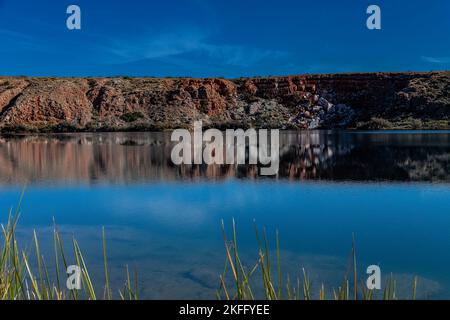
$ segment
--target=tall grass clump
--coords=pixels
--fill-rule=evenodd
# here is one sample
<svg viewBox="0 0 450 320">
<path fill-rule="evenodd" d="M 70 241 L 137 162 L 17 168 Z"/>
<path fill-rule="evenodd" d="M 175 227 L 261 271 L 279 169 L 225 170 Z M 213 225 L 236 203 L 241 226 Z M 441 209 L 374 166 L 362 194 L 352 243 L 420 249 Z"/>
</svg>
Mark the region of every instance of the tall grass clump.
<svg viewBox="0 0 450 320">
<path fill-rule="evenodd" d="M 255 262 L 249 266 L 245 266 L 238 251 L 237 234 L 234 219 L 232 223 L 231 236 L 227 235 L 224 223 L 222 220 L 222 229 L 226 255 L 224 270 L 220 276 L 220 284 L 216 294 L 218 299 L 233 300 L 253 300 L 262 298 L 268 300 L 375 300 L 375 299 L 390 300 L 399 299 L 396 290 L 396 282 L 392 275 L 386 280 L 380 297 L 376 297 L 373 290 L 367 289 L 366 283 L 358 280 L 356 247 L 354 236 L 352 243 L 352 248 L 348 264 L 340 285 L 336 288 L 326 291 L 324 283 L 320 284 L 316 292 L 312 292 L 312 282 L 306 270 L 301 267 L 299 276 L 293 282 L 288 274 L 284 274 L 282 270 L 279 234 L 276 232 L 275 245 L 276 249 L 273 258 L 269 248 L 269 242 L 265 228 L 262 233 L 255 226 L 255 233 L 258 246 L 258 254 Z M 416 300 L 417 276 L 412 285 L 411 299 Z"/>
<path fill-rule="evenodd" d="M 1 225 L 2 233 L 0 239 L 0 300 L 73 300 L 84 299 L 91 300 L 104 299 L 108 300 L 117 298 L 129 300 L 138 299 L 137 276 L 135 274 L 135 283 L 133 283 L 127 266 L 126 271 L 126 278 L 123 289 L 117 291 L 116 296 L 111 289 L 109 277 L 106 244 L 106 237 L 104 229 L 102 234 L 103 240 L 103 256 L 104 262 L 105 284 L 103 288 L 95 288 L 92 280 L 82 251 L 76 239 L 71 239 L 71 245 L 73 250 L 70 254 L 71 259 L 81 271 L 81 290 L 68 290 L 66 284 L 67 277 L 66 271 L 69 266 L 68 259 L 69 255 L 64 249 L 61 235 L 54 223 L 53 234 L 53 256 L 54 270 L 47 269 L 47 263 L 41 251 L 37 235 L 34 230 L 32 244 L 27 248 L 22 250 L 16 238 L 16 230 L 19 217 L 20 204 L 15 212 L 10 211 L 6 225 Z"/>
</svg>

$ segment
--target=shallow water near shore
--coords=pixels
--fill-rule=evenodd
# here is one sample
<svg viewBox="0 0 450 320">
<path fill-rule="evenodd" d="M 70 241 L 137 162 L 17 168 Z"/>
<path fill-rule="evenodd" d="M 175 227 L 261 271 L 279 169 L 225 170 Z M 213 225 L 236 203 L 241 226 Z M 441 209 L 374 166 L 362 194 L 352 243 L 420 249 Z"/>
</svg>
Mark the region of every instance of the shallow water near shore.
<svg viewBox="0 0 450 320">
<path fill-rule="evenodd" d="M 255 261 L 258 253 L 253 224 L 267 228 L 269 239 L 275 241 L 275 231 L 279 230 L 284 270 L 294 278 L 304 266 L 309 272 L 315 286 L 337 287 L 343 277 L 351 248 L 352 234 L 356 237 L 358 260 L 361 277 L 368 265 L 379 264 L 384 277 L 392 273 L 398 280 L 399 295 L 408 296 L 413 277 L 419 276 L 418 295 L 424 298 L 450 298 L 450 183 L 450 132 L 377 132 L 319 131 L 315 132 L 282 132 L 280 136 L 280 172 L 277 178 L 260 178 L 256 166 L 174 166 L 170 160 L 170 133 L 124 133 L 68 134 L 2 137 L 0 145 L 0 221 L 5 222 L 9 208 L 17 204 L 23 186 L 27 185 L 21 211 L 19 237 L 30 244 L 33 229 L 37 230 L 44 255 L 52 258 L 52 222 L 54 218 L 65 239 L 76 235 L 95 281 L 101 286 L 104 282 L 102 253 L 101 228 L 105 225 L 113 288 L 120 287 L 124 280 L 123 273 L 126 263 L 139 272 L 141 298 L 193 298 L 214 299 L 225 260 L 225 253 L 220 224 L 222 219 L 229 228 L 233 218 L 236 222 L 240 251 L 249 265 Z"/>
</svg>

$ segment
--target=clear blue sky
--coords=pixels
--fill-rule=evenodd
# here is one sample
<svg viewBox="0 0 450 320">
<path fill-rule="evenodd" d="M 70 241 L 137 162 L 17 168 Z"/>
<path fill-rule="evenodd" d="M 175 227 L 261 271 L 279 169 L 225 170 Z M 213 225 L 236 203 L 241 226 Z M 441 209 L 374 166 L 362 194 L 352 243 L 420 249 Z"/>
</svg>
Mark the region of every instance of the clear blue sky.
<svg viewBox="0 0 450 320">
<path fill-rule="evenodd" d="M 414 0 L 276 0 L 157 0 L 0 0 L 0 75 L 108 76 L 119 75 L 144 76 L 217 76 L 232 77 L 262 75 L 280 75 L 304 73 L 362 72 L 368 71 L 450 70 L 450 0 Z M 66 27 L 66 7 L 71 4 L 80 5 L 82 13 L 82 31 L 69 31 Z M 369 4 L 378 4 L 382 11 L 382 30 L 371 31 L 366 28 L 366 10 Z"/>
</svg>

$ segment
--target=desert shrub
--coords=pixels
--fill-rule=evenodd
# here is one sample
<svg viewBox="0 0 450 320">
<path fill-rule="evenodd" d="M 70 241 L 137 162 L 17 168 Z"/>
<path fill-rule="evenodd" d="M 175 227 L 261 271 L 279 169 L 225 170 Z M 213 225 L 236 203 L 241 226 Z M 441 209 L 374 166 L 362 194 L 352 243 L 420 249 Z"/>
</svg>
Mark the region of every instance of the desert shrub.
<svg viewBox="0 0 450 320">
<path fill-rule="evenodd" d="M 120 118 L 124 121 L 129 123 L 134 122 L 140 119 L 144 118 L 144 116 L 142 112 L 136 111 L 138 112 L 132 112 L 123 114 Z"/>
<path fill-rule="evenodd" d="M 369 121 L 362 123 L 358 123 L 358 129 L 375 130 L 386 129 L 390 129 L 394 126 L 393 125 L 390 121 L 382 118 L 373 117 Z"/>
</svg>

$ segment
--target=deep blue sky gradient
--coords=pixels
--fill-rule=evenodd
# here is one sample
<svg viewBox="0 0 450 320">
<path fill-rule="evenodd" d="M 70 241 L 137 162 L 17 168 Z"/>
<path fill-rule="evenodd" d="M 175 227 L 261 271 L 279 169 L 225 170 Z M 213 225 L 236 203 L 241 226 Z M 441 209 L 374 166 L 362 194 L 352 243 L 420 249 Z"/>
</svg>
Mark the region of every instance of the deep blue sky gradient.
<svg viewBox="0 0 450 320">
<path fill-rule="evenodd" d="M 120 75 L 143 76 L 192 76 L 199 77 L 218 76 L 231 77 L 265 75 L 282 75 L 304 73 L 363 72 L 370 71 L 425 71 L 450 69 L 450 0 L 419 1 L 409 0 L 318 0 L 314 1 L 292 0 L 183 0 L 160 1 L 120 0 L 70 0 L 0 0 L 0 75 L 59 76 L 109 76 Z M 82 31 L 69 31 L 66 27 L 66 7 L 71 4 L 78 4 L 82 11 Z M 366 9 L 371 4 L 378 4 L 382 11 L 382 31 L 371 31 L 366 28 Z"/>
</svg>

